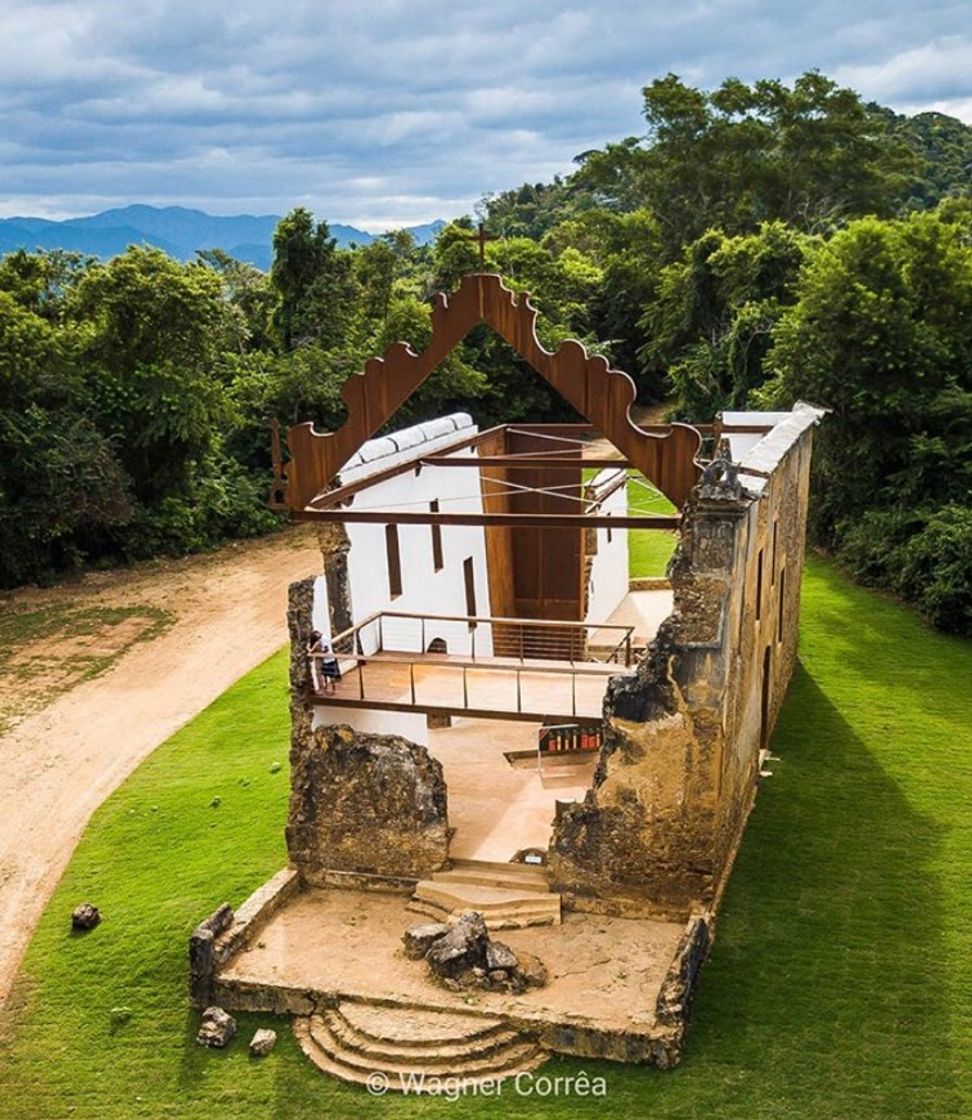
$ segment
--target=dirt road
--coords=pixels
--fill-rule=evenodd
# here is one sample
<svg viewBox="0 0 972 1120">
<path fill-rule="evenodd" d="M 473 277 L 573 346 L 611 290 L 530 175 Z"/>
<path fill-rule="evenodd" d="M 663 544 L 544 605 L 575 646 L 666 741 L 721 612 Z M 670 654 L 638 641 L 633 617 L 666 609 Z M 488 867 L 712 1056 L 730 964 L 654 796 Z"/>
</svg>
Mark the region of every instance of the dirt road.
<svg viewBox="0 0 972 1120">
<path fill-rule="evenodd" d="M 321 560 L 312 531 L 294 529 L 271 539 L 235 546 L 210 555 L 129 572 L 91 575 L 77 583 L 19 593 L 0 605 L 0 612 L 29 612 L 31 618 L 85 617 L 80 633 L 58 633 L 56 623 L 45 636 L 34 635 L 20 652 L 25 693 L 31 684 L 23 668 L 54 659 L 72 643 L 109 649 L 110 667 L 64 691 L 46 689 L 40 709 L 24 716 L 0 741 L 0 1008 L 4 1003 L 28 940 L 94 809 L 156 747 L 234 682 L 286 641 L 286 590 L 289 582 L 320 571 Z M 165 616 L 165 625 L 144 632 L 141 639 L 121 644 L 112 636 L 122 612 L 137 608 Z M 130 629 L 132 614 L 123 621 Z"/>
</svg>

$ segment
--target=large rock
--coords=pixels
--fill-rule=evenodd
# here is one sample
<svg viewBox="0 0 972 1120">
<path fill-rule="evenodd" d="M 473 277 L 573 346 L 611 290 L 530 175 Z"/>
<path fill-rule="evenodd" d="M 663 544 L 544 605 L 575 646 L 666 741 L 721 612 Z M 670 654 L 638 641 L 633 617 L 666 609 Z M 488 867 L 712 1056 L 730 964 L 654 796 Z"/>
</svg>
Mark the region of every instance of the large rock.
<svg viewBox="0 0 972 1120">
<path fill-rule="evenodd" d="M 430 877 L 447 860 L 448 842 L 446 787 L 441 764 L 423 747 L 401 737 L 361 733 L 345 725 L 319 727 L 312 731 L 309 713 L 295 715 L 292 736 L 292 786 L 287 834 L 288 852 L 306 884 L 323 886 L 327 870 L 419 879 Z"/>
<path fill-rule="evenodd" d="M 518 967 L 518 957 L 509 946 L 502 942 L 490 941 L 486 953 L 486 966 L 488 970 L 501 970 L 512 971 Z"/>
<path fill-rule="evenodd" d="M 97 926 L 101 920 L 100 910 L 88 901 L 76 907 L 72 913 L 72 928 L 77 931 L 87 931 Z"/>
<path fill-rule="evenodd" d="M 208 1047 L 220 1049 L 225 1048 L 236 1034 L 237 1026 L 235 1019 L 224 1010 L 214 1005 L 204 1010 L 200 1027 L 196 1039 L 197 1043 Z"/>
<path fill-rule="evenodd" d="M 433 973 L 439 977 L 456 979 L 475 968 L 485 969 L 489 934 L 482 915 L 474 911 L 466 911 L 446 934 L 435 941 L 427 952 L 426 959 Z"/>
<path fill-rule="evenodd" d="M 269 1029 L 261 1028 L 256 1031 L 251 1040 L 249 1046 L 249 1052 L 252 1057 L 262 1057 L 270 1053 L 276 1044 L 277 1038 L 276 1032 Z"/>
<path fill-rule="evenodd" d="M 413 960 L 419 960 L 426 956 L 433 943 L 450 932 L 450 927 L 443 923 L 425 923 L 409 927 L 403 936 L 403 940 L 406 956 Z"/>
</svg>

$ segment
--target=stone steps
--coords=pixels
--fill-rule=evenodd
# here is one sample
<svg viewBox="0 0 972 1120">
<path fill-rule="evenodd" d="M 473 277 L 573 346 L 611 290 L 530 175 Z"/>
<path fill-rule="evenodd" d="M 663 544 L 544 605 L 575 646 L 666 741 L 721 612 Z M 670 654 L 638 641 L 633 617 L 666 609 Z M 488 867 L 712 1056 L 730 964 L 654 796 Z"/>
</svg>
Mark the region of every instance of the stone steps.
<svg viewBox="0 0 972 1120">
<path fill-rule="evenodd" d="M 520 891 L 524 888 L 532 892 L 549 893 L 550 889 L 548 876 L 542 869 L 536 866 L 508 863 L 497 863 L 455 860 L 450 870 L 432 873 L 432 881 L 437 882 L 462 883 L 492 888 L 496 888 Z"/>
<path fill-rule="evenodd" d="M 500 930 L 521 929 L 531 926 L 560 924 L 548 908 L 520 911 L 514 914 L 483 915 L 488 930 L 492 932 Z M 405 906 L 408 911 L 425 917 L 433 921 L 454 924 L 462 910 L 448 910 L 437 904 L 413 900 Z"/>
<path fill-rule="evenodd" d="M 502 887 L 487 884 L 467 871 L 460 870 L 456 879 L 457 872 L 441 872 L 417 884 L 408 908 L 442 920 L 453 920 L 464 911 L 473 910 L 481 913 L 489 929 L 522 928 L 529 925 L 555 925 L 561 922 L 560 895 L 551 891 L 545 879 L 539 888 L 528 880 L 523 885 Z M 489 873 L 484 872 L 485 879 L 489 880 Z"/>
<path fill-rule="evenodd" d="M 411 1078 L 459 1079 L 469 1085 L 500 1079 L 537 1068 L 548 1056 L 532 1039 L 523 1036 L 497 1020 L 445 1011 L 364 1005 L 345 1001 L 337 1008 L 294 1020 L 294 1033 L 303 1051 L 316 1066 L 348 1083 L 374 1086 L 376 1075 L 392 1090 L 423 1091 Z"/>
</svg>

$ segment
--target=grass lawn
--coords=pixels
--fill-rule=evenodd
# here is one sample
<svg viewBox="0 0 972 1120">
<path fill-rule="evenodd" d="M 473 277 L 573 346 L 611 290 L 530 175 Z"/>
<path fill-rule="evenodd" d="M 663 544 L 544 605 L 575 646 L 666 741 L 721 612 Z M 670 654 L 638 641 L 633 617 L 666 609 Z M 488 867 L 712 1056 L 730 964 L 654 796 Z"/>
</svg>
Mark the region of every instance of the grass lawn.
<svg viewBox="0 0 972 1120">
<path fill-rule="evenodd" d="M 677 534 L 668 530 L 642 529 L 628 531 L 629 573 L 630 578 L 665 576 L 668 562 L 677 542 Z M 675 512 L 675 507 L 663 494 L 641 481 L 639 476 L 629 478 L 627 489 L 629 514 L 663 515 Z M 598 473 L 594 470 L 584 471 L 586 477 L 592 477 Z"/>
<path fill-rule="evenodd" d="M 806 577 L 800 666 L 772 743 L 779 760 L 762 788 L 726 899 L 714 952 L 704 971 L 684 1063 L 672 1073 L 592 1062 L 551 1062 L 547 1071 L 607 1076 L 608 1100 L 519 1098 L 446 1100 L 374 1099 L 318 1074 L 300 1055 L 284 1023 L 265 1016 L 241 1016 L 241 1038 L 223 1055 L 194 1044 L 196 1018 L 186 1006 L 185 941 L 192 926 L 224 898 L 236 903 L 285 861 L 282 834 L 287 797 L 286 753 L 286 662 L 279 654 L 251 673 L 154 754 L 95 815 L 41 923 L 28 954 L 0 1052 L 0 1115 L 25 1118 L 284 1118 L 549 1115 L 688 1120 L 881 1120 L 972 1116 L 972 645 L 932 632 L 910 612 L 851 584 L 826 563 L 813 561 Z M 90 935 L 74 937 L 68 932 L 70 908 L 85 897 L 101 905 L 106 920 Z M 258 1021 L 278 1027 L 279 1047 L 260 1064 L 247 1059 L 245 1043 Z"/>
</svg>

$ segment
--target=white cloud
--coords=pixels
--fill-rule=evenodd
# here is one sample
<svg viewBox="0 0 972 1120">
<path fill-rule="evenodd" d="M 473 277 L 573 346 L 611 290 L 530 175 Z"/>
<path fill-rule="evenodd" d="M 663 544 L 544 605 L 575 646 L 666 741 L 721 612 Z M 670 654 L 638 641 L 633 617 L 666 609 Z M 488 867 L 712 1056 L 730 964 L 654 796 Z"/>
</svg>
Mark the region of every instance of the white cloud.
<svg viewBox="0 0 972 1120">
<path fill-rule="evenodd" d="M 378 228 L 467 212 L 481 194 L 570 171 L 575 153 L 642 130 L 640 88 L 670 70 L 710 87 L 729 75 L 792 77 L 813 66 L 902 111 L 938 108 L 972 121 L 972 49 L 960 4 L 933 0 L 918 8 L 904 0 L 821 0 L 812 5 L 762 0 L 689 0 L 677 6 L 668 2 L 493 0 L 488 5 L 428 0 L 419 7 L 405 0 L 295 0 L 283 7 L 260 0 L 5 0 L 0 15 L 0 140 L 6 196 L 0 199 L 0 212 L 79 213 L 132 201 L 197 205 L 215 212 L 281 212 L 301 201 L 328 218 Z"/>
</svg>

